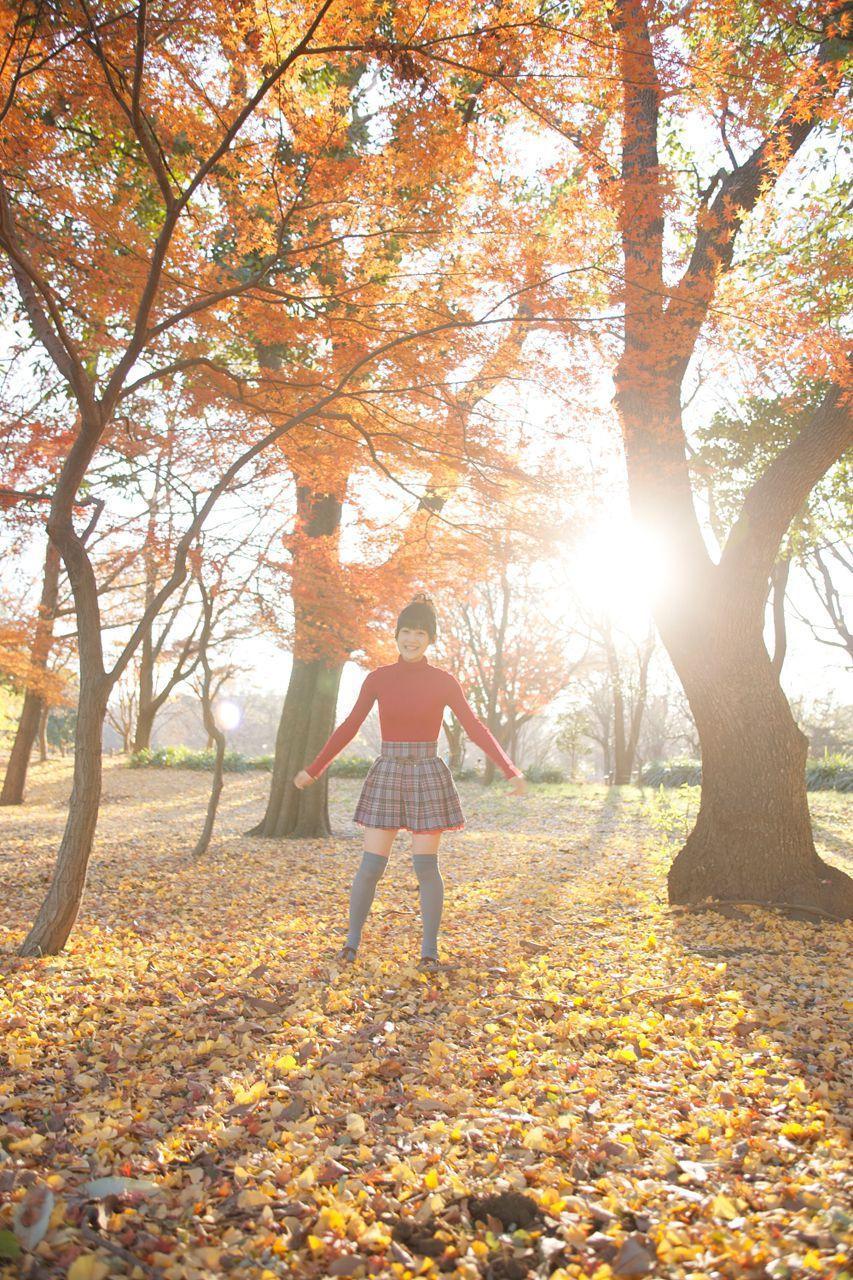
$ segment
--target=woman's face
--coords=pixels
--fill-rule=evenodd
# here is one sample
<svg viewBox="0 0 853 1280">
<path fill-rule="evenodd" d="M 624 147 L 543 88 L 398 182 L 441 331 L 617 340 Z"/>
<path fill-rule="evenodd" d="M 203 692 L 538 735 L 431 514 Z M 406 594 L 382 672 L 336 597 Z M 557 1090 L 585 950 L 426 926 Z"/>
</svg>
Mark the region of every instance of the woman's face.
<svg viewBox="0 0 853 1280">
<path fill-rule="evenodd" d="M 403 659 L 409 661 L 417 661 L 423 656 L 431 641 L 429 634 L 425 629 L 418 628 L 402 627 L 396 637 L 397 647 Z"/>
</svg>

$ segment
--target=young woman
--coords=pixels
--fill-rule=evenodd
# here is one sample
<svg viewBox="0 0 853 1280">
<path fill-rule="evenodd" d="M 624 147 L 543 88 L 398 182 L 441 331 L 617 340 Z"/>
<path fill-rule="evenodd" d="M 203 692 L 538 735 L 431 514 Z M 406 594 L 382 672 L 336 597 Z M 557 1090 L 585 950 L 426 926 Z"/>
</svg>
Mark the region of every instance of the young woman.
<svg viewBox="0 0 853 1280">
<path fill-rule="evenodd" d="M 420 965 L 429 969 L 439 965 L 437 943 L 445 890 L 438 863 L 439 845 L 443 831 L 460 829 L 466 824 L 450 769 L 436 754 L 445 706 L 450 707 L 471 739 L 500 767 L 518 796 L 526 793 L 525 778 L 470 706 L 458 681 L 451 673 L 429 664 L 424 652 L 436 637 L 436 614 L 430 601 L 422 596 L 404 607 L 397 620 L 395 635 L 400 656 L 395 663 L 373 670 L 365 679 L 355 705 L 312 762 L 295 776 L 294 784 L 301 789 L 312 784 L 354 736 L 374 703 L 378 702 L 382 740 L 381 753 L 365 778 L 354 817 L 365 830 L 363 858 L 350 889 L 348 937 L 337 958 L 349 964 L 354 960 L 364 925 L 399 828 L 412 831 L 413 864 L 418 879 L 423 929 Z"/>
</svg>

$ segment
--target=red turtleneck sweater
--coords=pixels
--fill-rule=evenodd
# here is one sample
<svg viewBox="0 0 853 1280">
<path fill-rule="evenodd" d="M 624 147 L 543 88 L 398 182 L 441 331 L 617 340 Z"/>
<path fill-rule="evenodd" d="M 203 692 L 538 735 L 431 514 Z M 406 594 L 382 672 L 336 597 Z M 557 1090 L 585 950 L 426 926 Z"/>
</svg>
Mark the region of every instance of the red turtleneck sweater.
<svg viewBox="0 0 853 1280">
<path fill-rule="evenodd" d="M 499 766 L 507 778 L 521 775 L 521 771 L 513 764 L 485 724 L 478 718 L 468 702 L 460 684 L 452 674 L 428 663 L 426 656 L 412 662 L 399 657 L 397 662 L 377 669 L 367 675 L 352 711 L 334 731 L 316 757 L 306 768 L 311 777 L 318 777 L 338 754 L 354 737 L 374 703 L 378 702 L 382 740 L 394 742 L 437 741 L 442 727 L 443 711 L 446 705 L 454 712 L 471 740 Z"/>
</svg>

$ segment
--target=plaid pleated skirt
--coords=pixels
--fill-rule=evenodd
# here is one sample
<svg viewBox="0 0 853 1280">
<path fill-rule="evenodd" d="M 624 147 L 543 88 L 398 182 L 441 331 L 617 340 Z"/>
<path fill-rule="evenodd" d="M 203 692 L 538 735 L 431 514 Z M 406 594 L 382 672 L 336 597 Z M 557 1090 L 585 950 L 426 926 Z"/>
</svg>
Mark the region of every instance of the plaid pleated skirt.
<svg viewBox="0 0 853 1280">
<path fill-rule="evenodd" d="M 355 822 L 366 827 L 406 829 L 415 832 L 431 832 L 463 829 L 465 822 L 459 797 L 449 768 L 437 754 L 437 742 L 383 742 L 380 755 L 373 763 L 364 781 L 354 815 Z"/>
</svg>

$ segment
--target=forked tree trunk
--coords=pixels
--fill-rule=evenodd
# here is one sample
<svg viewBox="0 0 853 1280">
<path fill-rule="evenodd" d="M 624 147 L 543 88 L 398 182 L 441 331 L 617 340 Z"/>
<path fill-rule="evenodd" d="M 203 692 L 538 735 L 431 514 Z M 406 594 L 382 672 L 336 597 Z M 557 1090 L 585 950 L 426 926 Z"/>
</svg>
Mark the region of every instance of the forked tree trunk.
<svg viewBox="0 0 853 1280">
<path fill-rule="evenodd" d="M 724 600 L 720 600 L 694 645 L 669 644 L 669 650 L 688 697 L 700 738 L 702 762 L 702 791 L 697 823 L 667 874 L 670 902 L 695 903 L 708 898 L 774 903 L 813 908 L 842 918 L 853 914 L 853 880 L 818 858 L 813 841 L 805 778 L 808 739 L 797 726 L 757 626 L 736 625 L 737 612 Z"/>
<path fill-rule="evenodd" d="M 43 699 L 31 690 L 27 689 L 0 796 L 0 805 L 4 806 L 22 804 L 24 796 L 27 774 L 33 746 L 37 738 L 45 706 Z M 55 546 L 49 542 L 46 554 L 39 615 L 31 654 L 33 666 L 42 671 L 46 670 L 53 638 L 53 625 L 57 607 L 60 564 L 60 556 Z"/>
<path fill-rule="evenodd" d="M 300 791 L 293 784 L 293 778 L 319 752 L 333 729 L 343 664 L 327 665 L 318 660 L 307 662 L 297 659 L 293 665 L 277 733 L 274 767 L 266 812 L 263 819 L 249 834 L 273 838 L 317 838 L 331 834 L 328 807 L 328 774 L 324 772 L 314 784 Z"/>
<path fill-rule="evenodd" d="M 837 37 L 838 10 L 826 19 L 813 64 L 815 85 L 792 96 L 747 159 L 715 179 L 698 210 L 697 231 L 683 276 L 674 287 L 664 281 L 665 193 L 658 149 L 659 108 L 667 90 L 659 77 L 646 6 L 639 0 L 616 0 L 608 12 L 617 39 L 623 103 L 619 228 L 623 254 L 624 345 L 615 374 L 616 402 L 622 424 L 632 514 L 660 533 L 670 557 L 668 591 L 654 606 L 659 632 L 685 689 L 699 732 L 703 767 L 702 797 L 696 825 L 667 876 L 671 903 L 742 899 L 813 907 L 843 918 L 853 914 L 853 880 L 819 860 L 813 844 L 805 781 L 806 740 L 795 723 L 763 641 L 767 584 L 784 534 L 814 486 L 851 443 L 850 413 L 839 384 L 831 387 L 811 417 L 750 487 L 716 566 L 709 557 L 695 509 L 681 413 L 681 387 L 720 280 L 733 262 L 739 228 L 775 179 L 773 156 L 796 154 L 821 118 L 821 104 L 837 92 L 836 65 L 846 53 L 846 43 Z"/>
</svg>

